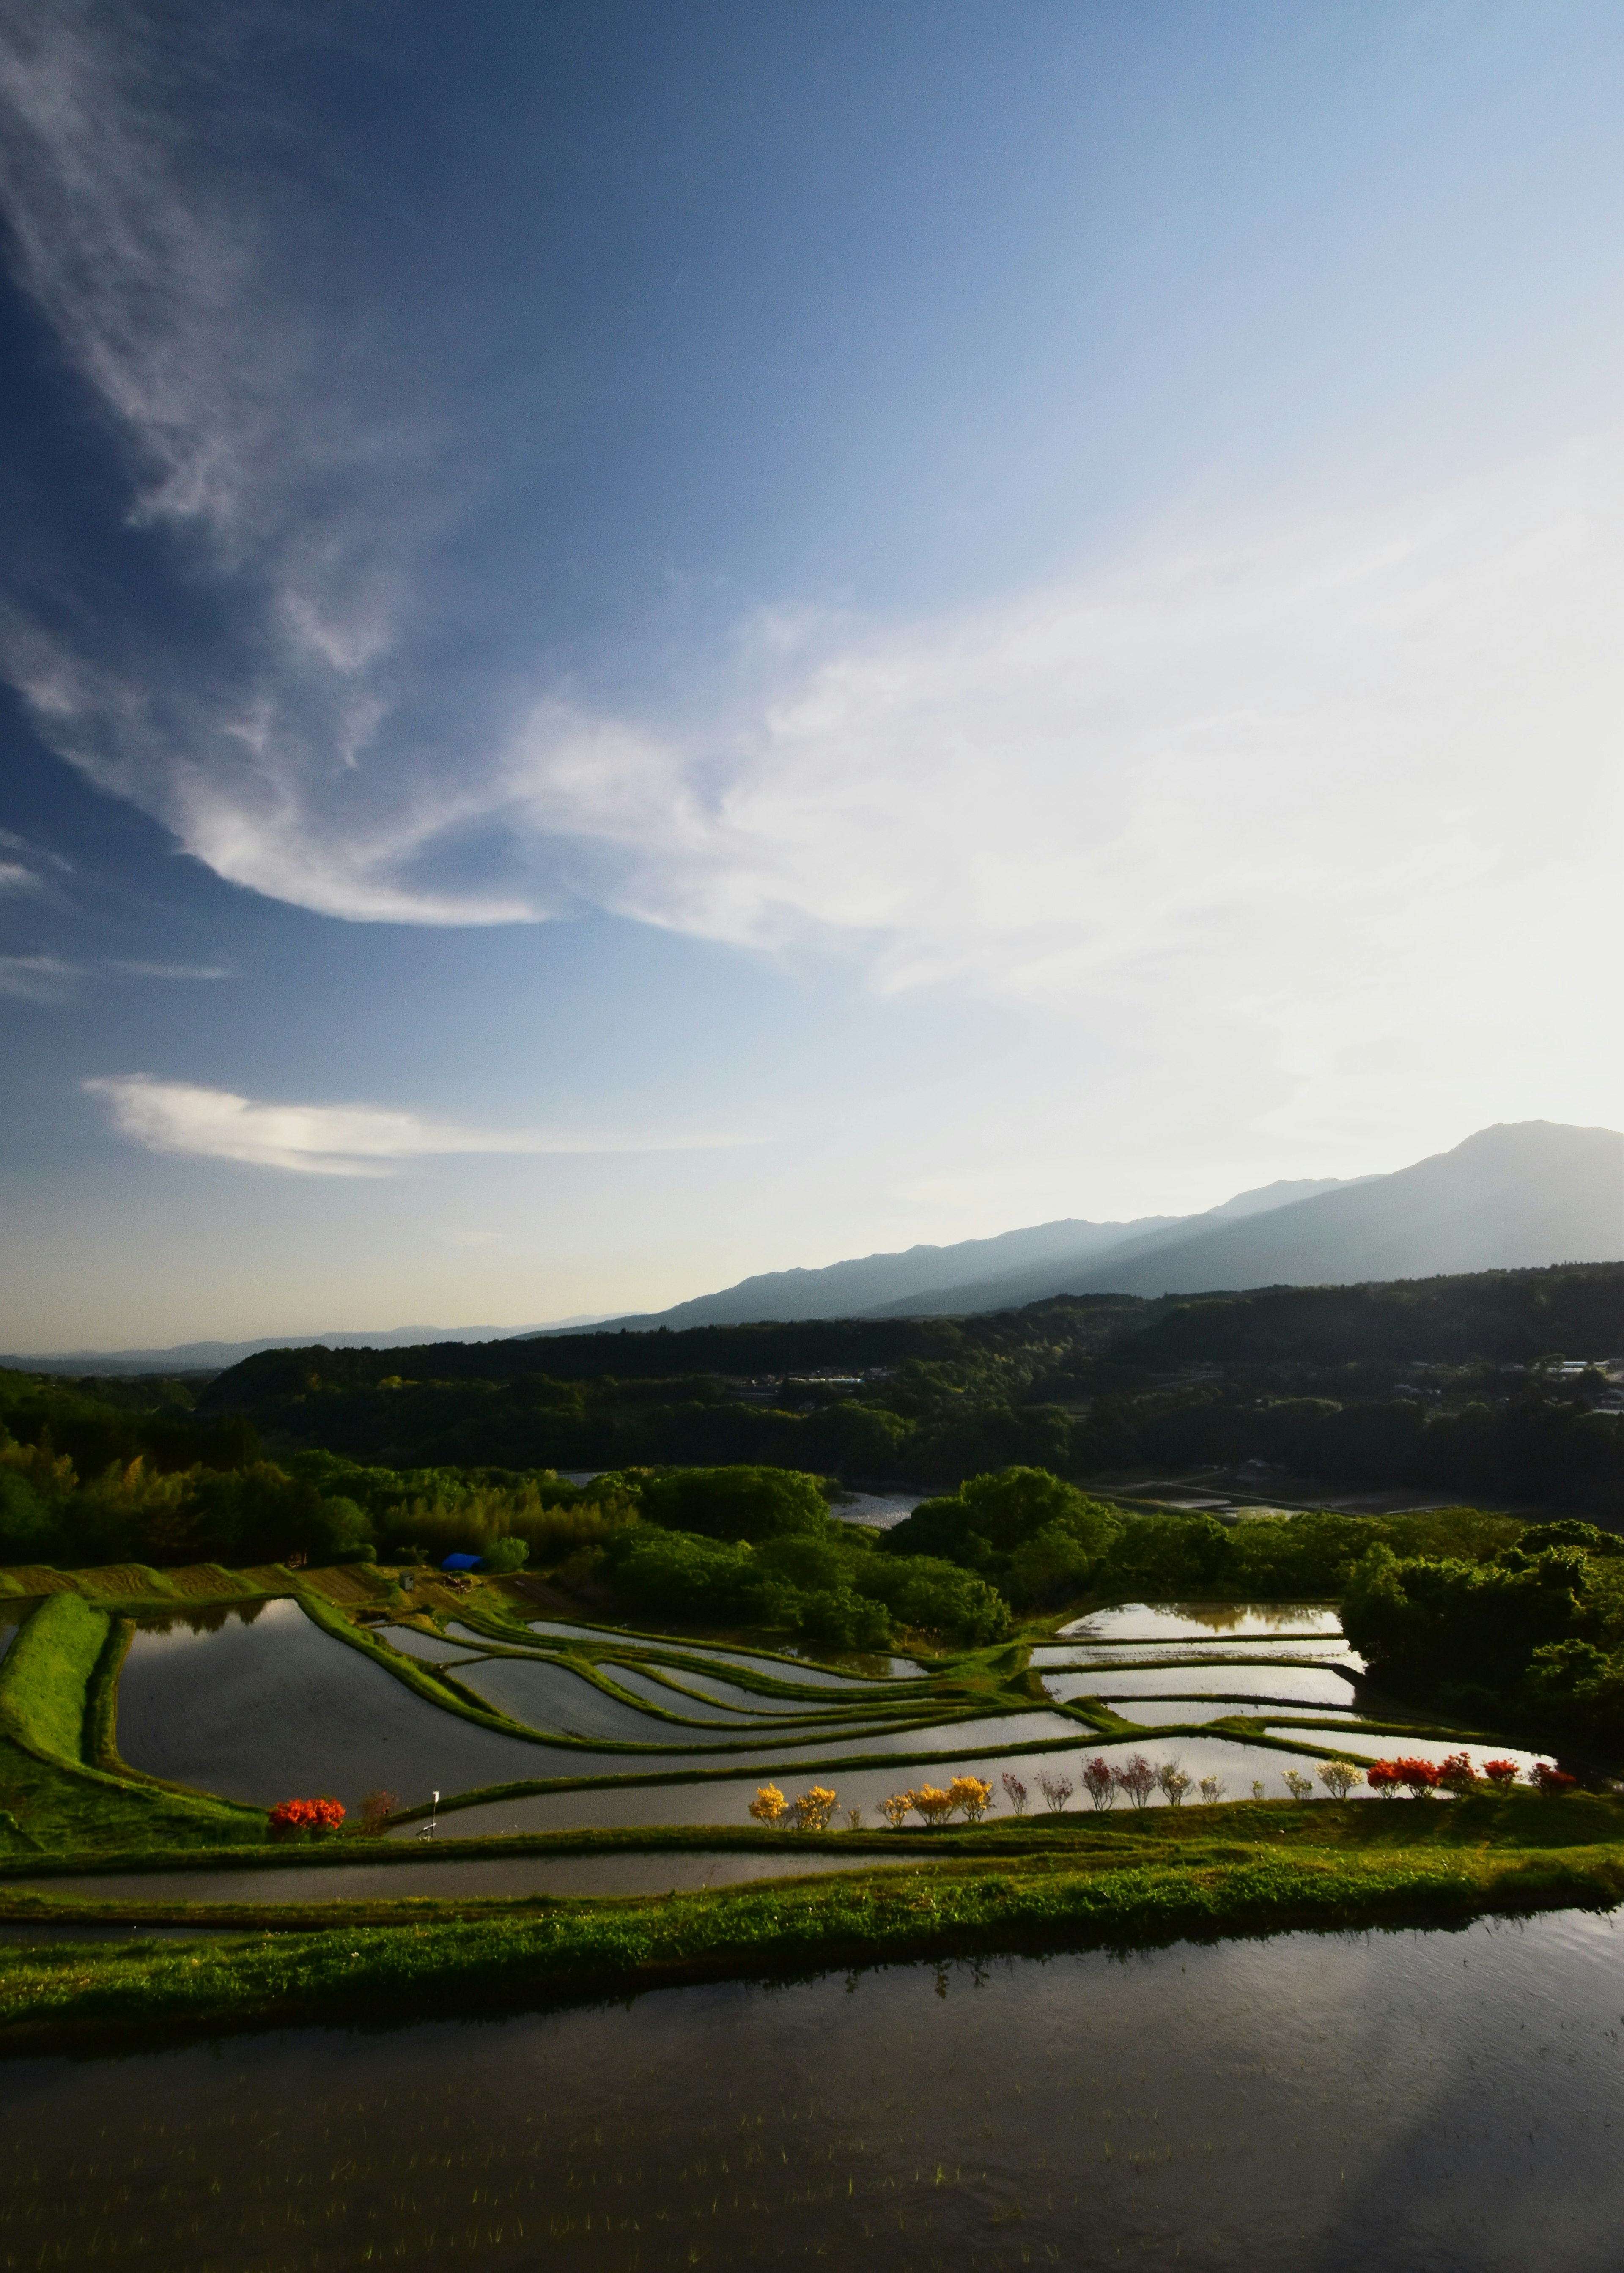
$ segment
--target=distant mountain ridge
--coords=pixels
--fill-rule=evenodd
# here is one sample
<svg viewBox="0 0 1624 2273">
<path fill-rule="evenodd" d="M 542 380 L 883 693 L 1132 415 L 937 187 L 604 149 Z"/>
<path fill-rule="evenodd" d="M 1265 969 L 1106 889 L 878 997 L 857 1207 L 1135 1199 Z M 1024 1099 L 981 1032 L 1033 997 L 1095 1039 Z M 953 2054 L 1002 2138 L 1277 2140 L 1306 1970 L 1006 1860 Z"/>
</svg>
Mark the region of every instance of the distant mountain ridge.
<svg viewBox="0 0 1624 2273">
<path fill-rule="evenodd" d="M 1171 1235 L 1185 1224 L 1248 1214 L 1333 1189 L 1339 1179 L 1278 1183 L 1240 1195 L 1201 1217 L 1149 1216 L 1118 1223 L 1069 1219 L 947 1246 L 924 1245 L 822 1266 L 755 1275 L 720 1293 L 685 1302 L 657 1314 L 617 1317 L 612 1322 L 628 1330 L 846 1316 L 946 1313 L 965 1307 L 958 1298 L 966 1284 L 997 1287 L 1074 1272 L 1103 1253 L 1117 1253 L 1125 1243 Z"/>
<path fill-rule="evenodd" d="M 1283 1182 L 1243 1194 L 1201 1215 L 1102 1225 L 1071 1219 L 995 1238 L 843 1262 L 823 1269 L 765 1274 L 662 1312 L 610 1320 L 629 1331 L 830 1317 L 951 1316 L 1019 1306 L 1059 1294 L 1118 1293 L 1156 1295 L 1282 1285 L 1348 1284 L 1558 1264 L 1624 1260 L 1624 1134 L 1536 1121 L 1484 1129 L 1449 1151 L 1383 1176 Z M 890 1273 L 910 1281 L 864 1303 L 860 1297 Z"/>
<path fill-rule="evenodd" d="M 371 1348 L 417 1347 L 447 1342 L 471 1343 L 531 1337 L 541 1332 L 582 1330 L 603 1322 L 604 1314 L 583 1314 L 543 1326 L 440 1328 L 420 1325 L 379 1331 L 336 1331 L 321 1334 L 261 1337 L 237 1342 L 210 1340 L 160 1347 L 0 1355 L 0 1366 L 37 1372 L 79 1373 L 107 1372 L 161 1374 L 223 1369 L 262 1351 L 289 1347 Z"/>
</svg>

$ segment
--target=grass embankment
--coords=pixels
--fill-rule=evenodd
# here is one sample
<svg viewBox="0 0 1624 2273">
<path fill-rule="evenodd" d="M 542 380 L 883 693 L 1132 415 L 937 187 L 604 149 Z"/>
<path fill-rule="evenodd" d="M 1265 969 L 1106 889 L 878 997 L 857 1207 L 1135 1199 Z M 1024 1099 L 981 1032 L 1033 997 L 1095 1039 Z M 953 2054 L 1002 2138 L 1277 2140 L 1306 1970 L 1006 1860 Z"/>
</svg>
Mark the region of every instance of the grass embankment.
<svg viewBox="0 0 1624 2273">
<path fill-rule="evenodd" d="M 0 2051 L 96 2035 L 410 2015 L 610 1993 L 701 1979 L 790 1975 L 835 1967 L 1320 1927 L 1460 1924 L 1477 1915 L 1612 1904 L 1624 1897 L 1624 1805 L 1604 1798 L 1548 1802 L 1521 1796 L 1452 1803 L 1263 1804 L 1004 1827 L 929 1837 L 914 1868 L 851 1872 L 648 1899 L 334 1904 L 315 1916 L 283 1906 L 72 1905 L 17 1894 L 5 1904 L 11 1917 L 178 1917 L 255 1930 L 255 1937 L 201 1943 L 22 1947 L 0 1952 Z M 500 1842 L 501 1852 L 543 1842 Z"/>
<path fill-rule="evenodd" d="M 132 1776 L 117 1762 L 112 1749 L 115 1684 L 128 1630 L 75 1591 L 50 1594 L 27 1620 L 0 1667 L 0 1854 L 9 1858 L 49 1850 L 63 1853 L 183 1845 L 254 1836 L 264 1822 L 259 1812 Z"/>
</svg>

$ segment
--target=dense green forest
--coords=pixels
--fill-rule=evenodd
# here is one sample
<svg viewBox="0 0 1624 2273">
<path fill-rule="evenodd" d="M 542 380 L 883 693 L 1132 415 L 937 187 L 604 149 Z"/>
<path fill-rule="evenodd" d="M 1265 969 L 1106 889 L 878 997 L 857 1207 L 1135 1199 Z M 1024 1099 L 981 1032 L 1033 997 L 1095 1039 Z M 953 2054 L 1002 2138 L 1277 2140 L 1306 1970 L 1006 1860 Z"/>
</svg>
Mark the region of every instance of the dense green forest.
<svg viewBox="0 0 1624 2273">
<path fill-rule="evenodd" d="M 1405 1554 L 1390 1542 L 1375 1542 L 1350 1573 L 1343 1601 L 1344 1628 L 1382 1689 L 1424 1704 L 1447 1707 L 1461 1718 L 1524 1729 L 1533 1742 L 1616 1759 L 1624 1743 L 1624 1538 L 1573 1519 L 1529 1526 L 1491 1554 L 1441 1550 Z"/>
<path fill-rule="evenodd" d="M 906 1633 L 996 1641 L 1016 1617 L 1093 1594 L 1341 1595 L 1368 1605 L 1372 1656 L 1399 1685 L 1450 1677 L 1417 1604 L 1540 1602 L 1545 1625 L 1507 1627 L 1505 1682 L 1562 1695 L 1575 1729 L 1605 1716 L 1624 1681 L 1624 1627 L 1598 1609 L 1612 1581 L 1586 1546 L 1553 1625 L 1548 1545 L 1530 1581 L 1514 1561 L 1522 1523 L 1462 1505 L 1410 1517 L 1311 1514 L 1227 1527 L 1200 1514 L 1133 1511 L 1113 1493 L 1131 1474 L 1264 1459 L 1300 1477 L 1537 1504 L 1624 1528 L 1624 1420 L 1597 1405 L 1610 1391 L 1601 1374 L 1558 1374 L 1562 1355 L 1606 1356 L 1624 1343 L 1624 1266 L 1575 1267 L 1365 1288 L 1289 1290 L 1155 1303 L 1111 1296 L 1050 1302 L 987 1317 L 567 1336 L 422 1350 L 266 1352 L 192 1392 L 183 1381 L 98 1382 L 0 1373 L 0 1560 L 69 1564 L 440 1557 L 456 1549 L 548 1574 L 574 1598 L 626 1614 L 792 1633 L 831 1647 L 876 1647 Z M 840 1481 L 935 1485 L 937 1493 L 889 1534 L 835 1520 L 829 1503 Z M 567 1467 L 601 1472 L 582 1487 L 559 1475 Z"/>
<path fill-rule="evenodd" d="M 828 1321 L 636 1334 L 603 1332 L 412 1349 L 267 1351 L 221 1375 L 200 1397 L 203 1415 L 246 1417 L 274 1449 L 319 1446 L 396 1467 L 480 1464 L 568 1470 L 679 1463 L 778 1465 L 866 1483 L 943 1489 L 996 1467 L 1037 1465 L 1078 1482 L 1262 1460 L 1304 1479 L 1536 1502 L 1624 1522 L 1624 1433 L 1591 1410 L 1604 1384 L 1554 1381 L 1538 1363 L 1556 1354 L 1589 1358 L 1624 1353 L 1624 1265 L 1597 1264 L 1350 1288 L 1285 1289 L 1154 1302 L 1118 1296 L 1070 1298 L 967 1319 Z"/>
</svg>

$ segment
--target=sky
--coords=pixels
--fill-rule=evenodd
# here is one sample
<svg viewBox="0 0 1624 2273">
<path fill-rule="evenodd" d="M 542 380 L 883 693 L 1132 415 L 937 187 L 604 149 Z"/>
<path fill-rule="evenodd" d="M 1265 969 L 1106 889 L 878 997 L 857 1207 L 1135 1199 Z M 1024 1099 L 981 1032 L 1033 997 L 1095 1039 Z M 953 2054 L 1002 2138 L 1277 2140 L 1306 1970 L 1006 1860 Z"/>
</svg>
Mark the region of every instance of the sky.
<svg viewBox="0 0 1624 2273">
<path fill-rule="evenodd" d="M 1613 1018 L 1624 715 L 1624 15 L 1613 4 L 1163 0 L 636 4 L 14 0 L 0 35 L 0 1347 L 25 1353 L 425 1324 L 510 1326 L 657 1308 L 751 1273 L 1048 1221 L 1192 1212 L 1274 1178 L 1388 1171 L 1500 1120 L 1624 1124 Z"/>
</svg>

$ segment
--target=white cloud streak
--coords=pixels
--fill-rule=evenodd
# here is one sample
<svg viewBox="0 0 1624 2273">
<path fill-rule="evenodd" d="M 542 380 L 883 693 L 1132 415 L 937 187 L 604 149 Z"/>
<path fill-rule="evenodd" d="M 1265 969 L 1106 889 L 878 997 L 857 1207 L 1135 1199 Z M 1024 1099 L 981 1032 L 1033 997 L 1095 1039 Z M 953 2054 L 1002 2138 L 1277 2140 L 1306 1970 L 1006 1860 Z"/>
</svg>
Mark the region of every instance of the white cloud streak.
<svg viewBox="0 0 1624 2273">
<path fill-rule="evenodd" d="M 50 955 L 0 955 L 0 995 L 39 1002 L 56 1002 L 64 1000 L 77 974 L 72 966 Z"/>
<path fill-rule="evenodd" d="M 302 1174 L 357 1177 L 387 1176 L 408 1162 L 451 1155 L 563 1155 L 710 1149 L 740 1141 L 728 1136 L 660 1137 L 643 1135 L 471 1128 L 402 1110 L 367 1105 L 272 1104 L 201 1085 L 132 1074 L 88 1079 L 86 1091 L 104 1100 L 117 1131 L 149 1152 L 212 1159 Z"/>
</svg>

